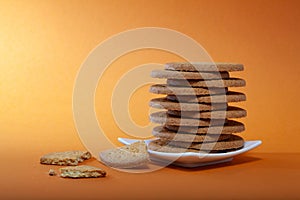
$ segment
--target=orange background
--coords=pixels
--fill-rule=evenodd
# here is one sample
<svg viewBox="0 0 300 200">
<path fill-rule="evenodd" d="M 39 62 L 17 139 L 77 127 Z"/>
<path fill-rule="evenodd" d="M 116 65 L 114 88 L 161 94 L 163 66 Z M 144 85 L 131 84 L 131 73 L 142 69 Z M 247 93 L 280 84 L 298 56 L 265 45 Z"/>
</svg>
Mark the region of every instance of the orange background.
<svg viewBox="0 0 300 200">
<path fill-rule="evenodd" d="M 299 76 L 300 72 L 299 40 L 300 30 L 299 1 L 237 1 L 233 0 L 197 1 L 56 1 L 8 1 L 2 0 L 0 4 L 0 124 L 1 157 L 9 162 L 1 166 L 9 171 L 19 167 L 10 165 L 15 162 L 24 163 L 36 162 L 42 154 L 55 151 L 83 148 L 76 131 L 72 114 L 72 91 L 76 76 L 80 66 L 91 50 L 102 41 L 115 34 L 130 29 L 151 26 L 163 27 L 179 31 L 193 38 L 205 48 L 215 61 L 244 63 L 246 71 L 234 74 L 247 80 L 247 87 L 239 90 L 247 93 L 247 101 L 238 105 L 248 110 L 248 117 L 243 120 L 247 129 L 242 135 L 247 139 L 262 139 L 263 145 L 254 151 L 258 153 L 300 153 L 299 139 L 300 97 L 298 93 L 300 86 Z M 113 64 L 100 82 L 96 97 L 96 105 L 97 114 L 106 131 L 116 143 L 116 137 L 123 134 L 115 125 L 109 108 L 111 91 L 118 79 L 131 68 L 149 62 L 163 63 L 180 60 L 175 55 L 153 50 L 149 50 L 132 53 L 121 58 Z M 147 101 L 152 97 L 145 87 L 133 95 L 130 105 L 130 111 L 134 120 L 141 125 L 147 124 Z M 133 104 L 138 109 L 133 109 Z"/>
</svg>

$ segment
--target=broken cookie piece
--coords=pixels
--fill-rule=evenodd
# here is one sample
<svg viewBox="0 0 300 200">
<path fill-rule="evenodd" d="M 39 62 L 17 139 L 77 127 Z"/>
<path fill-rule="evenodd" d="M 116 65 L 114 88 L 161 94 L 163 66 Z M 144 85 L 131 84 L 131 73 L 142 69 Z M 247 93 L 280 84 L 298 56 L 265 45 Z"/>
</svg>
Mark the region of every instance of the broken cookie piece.
<svg viewBox="0 0 300 200">
<path fill-rule="evenodd" d="M 118 168 L 132 168 L 144 166 L 149 162 L 149 155 L 147 151 L 147 146 L 144 141 L 140 141 L 134 143 L 130 145 L 123 146 L 118 148 L 112 149 L 107 150 L 100 153 L 100 158 L 102 162 L 108 166 Z"/>
<path fill-rule="evenodd" d="M 91 154 L 87 151 L 83 151 L 78 150 L 76 151 L 59 152 L 51 153 L 45 155 L 40 158 L 40 162 L 41 164 L 58 165 L 66 165 L 75 166 L 84 161 L 91 158 Z"/>
<path fill-rule="evenodd" d="M 96 167 L 84 165 L 80 165 L 82 166 L 69 167 L 61 168 L 60 171 L 60 176 L 64 178 L 93 178 L 104 177 L 106 176 L 106 172 L 102 169 Z"/>
</svg>

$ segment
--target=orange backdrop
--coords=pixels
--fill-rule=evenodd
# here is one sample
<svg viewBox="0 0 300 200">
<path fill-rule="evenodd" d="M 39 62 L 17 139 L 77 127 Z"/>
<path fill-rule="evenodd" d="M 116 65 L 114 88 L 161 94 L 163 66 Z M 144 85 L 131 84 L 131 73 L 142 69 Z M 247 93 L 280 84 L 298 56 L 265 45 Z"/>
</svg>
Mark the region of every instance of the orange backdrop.
<svg viewBox="0 0 300 200">
<path fill-rule="evenodd" d="M 261 152 L 300 152 L 299 140 L 300 136 L 299 88 L 300 60 L 299 52 L 300 18 L 298 1 L 168 1 L 109 1 L 0 1 L 0 8 L 0 120 L 1 155 L 8 157 L 3 150 L 8 150 L 16 155 L 23 151 L 32 150 L 41 154 L 49 151 L 73 149 L 82 147 L 75 128 L 72 113 L 72 91 L 76 76 L 81 64 L 93 48 L 102 41 L 113 35 L 126 30 L 140 27 L 153 26 L 168 28 L 179 31 L 193 38 L 205 48 L 215 61 L 236 62 L 245 64 L 245 71 L 235 75 L 247 80 L 247 87 L 239 90 L 247 94 L 247 102 L 239 104 L 248 111 L 248 117 L 243 121 L 248 129 L 242 134 L 246 139 L 263 139 L 263 145 L 254 151 Z M 119 78 L 130 69 L 140 64 L 151 62 L 163 63 L 180 59 L 175 56 L 161 51 L 149 50 L 132 53 L 117 60 L 105 74 L 99 85 L 96 97 L 96 105 L 97 114 L 107 134 L 116 142 L 116 137 L 122 134 L 113 121 L 109 99 L 112 89 Z M 147 101 L 153 96 L 147 93 L 147 87 L 143 87 L 134 94 L 129 105 L 132 118 L 140 125 L 148 124 L 148 112 Z"/>
</svg>

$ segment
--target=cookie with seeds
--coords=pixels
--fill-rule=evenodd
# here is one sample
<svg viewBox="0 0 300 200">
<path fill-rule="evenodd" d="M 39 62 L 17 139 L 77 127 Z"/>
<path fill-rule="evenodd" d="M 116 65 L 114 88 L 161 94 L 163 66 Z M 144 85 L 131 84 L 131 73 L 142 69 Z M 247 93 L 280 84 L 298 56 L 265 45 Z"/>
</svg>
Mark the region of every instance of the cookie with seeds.
<svg viewBox="0 0 300 200">
<path fill-rule="evenodd" d="M 187 111 L 169 110 L 168 109 L 167 114 L 178 117 L 191 118 L 199 119 L 200 118 L 209 119 L 213 118 L 214 119 L 235 118 L 240 118 L 245 117 L 247 116 L 247 112 L 244 109 L 232 106 L 228 106 L 227 109 L 228 110 L 223 110 L 203 111 Z"/>
<path fill-rule="evenodd" d="M 225 134 L 196 134 L 179 132 L 175 132 L 170 130 L 165 127 L 161 126 L 158 126 L 153 129 L 152 133 L 155 137 L 167 140 L 181 141 L 184 142 L 205 142 L 203 141 L 209 142 L 226 140 L 226 139 L 230 138 L 231 133 Z"/>
<path fill-rule="evenodd" d="M 225 78 L 227 79 L 213 80 L 191 80 L 173 79 L 168 79 L 167 81 L 167 85 L 169 86 L 188 87 L 217 87 L 215 88 L 222 87 L 242 87 L 246 85 L 246 81 L 242 79 L 238 78 Z"/>
<path fill-rule="evenodd" d="M 106 171 L 103 170 L 103 169 L 91 166 L 83 165 L 79 166 L 73 166 L 62 168 L 60 170 L 60 176 L 64 178 L 75 178 L 73 179 L 82 178 L 92 178 L 105 177 L 106 175 Z"/>
<path fill-rule="evenodd" d="M 181 72 L 169 70 L 154 70 L 151 72 L 151 76 L 152 78 L 171 79 L 192 79 L 203 80 L 220 79 L 229 78 L 229 73 L 227 72 L 201 72 L 201 73 L 196 71 L 194 72 Z"/>
<path fill-rule="evenodd" d="M 89 159 L 92 157 L 90 153 L 87 151 L 83 151 L 77 150 L 75 151 L 58 152 L 50 153 L 45 155 L 40 158 L 40 162 L 41 164 L 56 165 L 68 165 L 75 166 L 84 161 L 85 160 Z"/>
<path fill-rule="evenodd" d="M 171 101 L 166 98 L 162 97 L 164 98 L 155 98 L 151 100 L 150 99 L 149 106 L 154 108 L 171 110 L 184 111 L 194 111 L 217 110 L 224 110 L 227 108 L 227 104 L 225 103 L 216 103 L 212 104 L 204 103 L 182 103 Z"/>
<path fill-rule="evenodd" d="M 245 101 L 246 99 L 246 95 L 242 93 L 238 92 L 229 91 L 225 94 L 227 95 L 222 94 L 218 95 L 196 95 L 198 96 L 192 95 L 167 95 L 167 97 L 166 98 L 171 101 L 179 101 L 183 103 L 211 103 L 211 102 L 215 103 L 234 102 L 238 102 Z"/>
<path fill-rule="evenodd" d="M 218 63 L 210 62 L 191 62 L 193 63 L 185 62 L 173 62 L 165 64 L 165 69 L 167 70 L 184 71 L 193 72 L 197 71 L 204 72 L 217 72 L 215 71 L 224 72 L 242 71 L 245 69 L 244 68 L 243 64 L 233 63 L 228 63 L 216 62 Z"/>
</svg>

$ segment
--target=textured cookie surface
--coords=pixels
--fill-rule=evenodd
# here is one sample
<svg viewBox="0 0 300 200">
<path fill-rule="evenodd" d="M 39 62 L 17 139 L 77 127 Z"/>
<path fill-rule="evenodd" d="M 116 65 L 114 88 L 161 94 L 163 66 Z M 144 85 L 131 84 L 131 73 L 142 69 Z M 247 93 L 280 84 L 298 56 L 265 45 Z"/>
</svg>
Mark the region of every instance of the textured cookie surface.
<svg viewBox="0 0 300 200">
<path fill-rule="evenodd" d="M 204 73 L 194 72 L 182 72 L 167 70 L 153 70 L 151 73 L 151 77 L 155 78 L 172 79 L 198 79 L 203 80 L 216 79 L 220 79 L 229 78 L 229 73 L 227 72 L 219 72 L 221 73 L 215 72 L 208 72 Z"/>
<path fill-rule="evenodd" d="M 220 151 L 232 149 L 239 149 L 243 147 L 244 146 L 244 142 L 243 138 L 237 135 L 233 135 L 232 133 L 228 139 L 220 141 L 214 142 L 207 142 L 203 143 L 199 142 L 195 142 L 189 143 L 191 142 L 172 141 L 168 141 L 168 145 L 184 148 L 190 148 L 199 150 L 201 149 L 205 151 L 213 150 L 214 151 Z"/>
<path fill-rule="evenodd" d="M 246 84 L 245 80 L 237 78 L 227 78 L 229 79 L 211 80 L 205 80 L 207 81 L 201 80 L 190 80 L 172 79 L 168 79 L 167 81 L 167 85 L 172 86 L 194 87 L 242 87 L 246 85 Z"/>
<path fill-rule="evenodd" d="M 166 98 L 156 98 L 151 100 L 150 99 L 149 105 L 154 108 L 165 109 L 169 110 L 188 111 L 195 111 L 214 110 L 219 110 L 223 109 L 223 110 L 227 108 L 227 104 L 225 103 L 216 103 L 212 104 L 200 103 L 182 103 L 171 101 Z"/>
<path fill-rule="evenodd" d="M 83 165 L 79 166 L 75 166 L 62 168 L 60 170 L 60 176 L 64 178 L 95 178 L 102 177 L 106 176 L 106 172 L 103 169 L 91 166 Z"/>
<path fill-rule="evenodd" d="M 209 95 L 220 94 L 226 94 L 227 92 L 227 88 L 209 88 L 211 89 L 206 88 L 202 88 L 184 87 L 180 87 L 168 86 L 164 84 L 156 84 L 151 86 L 149 91 L 152 93 L 159 94 L 164 94 L 171 95 L 169 94 L 178 95 L 206 95 L 211 94 Z"/>
<path fill-rule="evenodd" d="M 164 152 L 169 152 L 178 153 L 186 151 L 202 151 L 211 152 L 209 151 L 216 152 L 221 151 L 221 152 L 234 150 L 242 148 L 244 145 L 244 141 L 242 137 L 235 135 L 231 135 L 229 139 L 221 141 L 204 143 L 193 143 L 185 142 L 171 141 L 159 139 L 153 141 L 149 143 L 148 147 L 150 150 Z"/>
<path fill-rule="evenodd" d="M 243 123 L 232 120 L 227 120 L 224 126 L 213 126 L 207 127 L 209 126 L 203 127 L 198 127 L 198 128 L 195 132 L 195 127 L 187 126 L 182 126 L 166 125 L 166 128 L 175 132 L 193 133 L 204 134 L 218 134 L 223 133 L 221 134 L 232 133 L 237 133 L 241 132 L 245 130 L 245 127 Z"/>
<path fill-rule="evenodd" d="M 237 118 L 246 117 L 247 113 L 244 109 L 232 106 L 228 106 L 226 110 L 207 111 L 185 111 L 169 110 L 168 109 L 167 114 L 172 115 L 177 117 L 192 118 L 197 118 L 195 119 L 202 118 L 211 118 L 216 119 L 233 118 Z"/>
<path fill-rule="evenodd" d="M 221 72 L 225 71 L 229 72 L 234 71 L 242 71 L 244 70 L 244 66 L 242 64 L 232 63 L 223 63 L 203 62 L 196 62 L 192 63 L 184 62 L 171 62 L 173 63 L 169 63 L 165 64 L 165 69 L 167 70 L 186 71 L 199 71 L 210 72 L 221 71 Z"/>
<path fill-rule="evenodd" d="M 198 96 L 192 95 L 167 95 L 166 99 L 173 101 L 179 101 L 185 103 L 209 103 L 213 102 L 213 103 L 232 102 L 236 102 L 245 101 L 246 99 L 246 95 L 242 93 L 238 92 L 229 91 L 224 95 L 225 94 L 217 95 L 196 95 Z"/>
<path fill-rule="evenodd" d="M 58 152 L 50 153 L 45 155 L 40 158 L 40 162 L 41 164 L 58 165 L 69 165 L 73 166 L 77 165 L 85 160 L 89 159 L 91 158 L 91 154 L 87 151 L 79 151 L 79 150 L 77 151 Z"/>
<path fill-rule="evenodd" d="M 149 160 L 149 155 L 147 150 L 147 146 L 144 141 L 140 141 L 134 143 L 130 145 L 126 145 L 121 147 L 107 150 L 100 153 L 100 158 L 103 163 L 111 167 L 120 168 L 131 168 L 143 166 L 147 164 Z"/>
<path fill-rule="evenodd" d="M 160 124 L 178 126 L 197 126 L 195 127 L 202 126 L 206 126 L 213 125 L 211 126 L 218 125 L 222 125 L 228 120 L 222 119 L 216 119 L 212 120 L 206 119 L 195 119 L 185 118 L 175 117 L 171 115 L 168 115 L 166 111 L 162 111 L 158 112 L 152 113 L 150 115 L 150 120 L 151 122 Z"/>
<path fill-rule="evenodd" d="M 224 140 L 229 139 L 231 134 L 196 134 L 186 133 L 176 132 L 169 130 L 166 128 L 162 126 L 158 126 L 153 129 L 152 134 L 156 137 L 163 139 L 170 140 L 186 142 L 205 142 L 220 141 Z"/>
<path fill-rule="evenodd" d="M 165 140 L 157 139 L 158 140 L 151 141 L 148 145 L 148 149 L 154 151 L 169 153 L 178 153 L 193 152 L 198 153 L 199 151 L 200 150 L 193 149 L 189 149 L 178 147 L 167 145 L 166 141 Z"/>
</svg>

